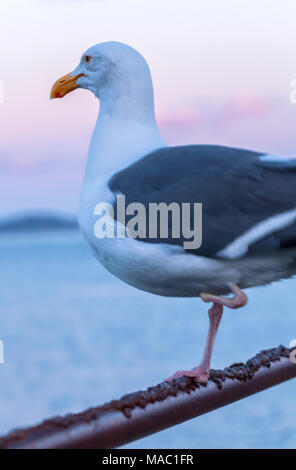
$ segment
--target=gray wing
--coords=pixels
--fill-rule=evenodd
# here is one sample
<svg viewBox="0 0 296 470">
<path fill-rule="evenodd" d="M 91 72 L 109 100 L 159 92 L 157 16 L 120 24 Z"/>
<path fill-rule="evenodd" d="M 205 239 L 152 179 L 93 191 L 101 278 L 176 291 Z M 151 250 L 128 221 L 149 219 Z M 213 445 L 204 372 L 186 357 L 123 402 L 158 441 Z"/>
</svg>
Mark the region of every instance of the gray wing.
<svg viewBox="0 0 296 470">
<path fill-rule="evenodd" d="M 246 235 L 260 224 L 255 236 L 250 238 L 246 248 L 249 253 L 261 253 L 271 252 L 296 245 L 296 227 L 292 212 L 296 207 L 296 161 L 284 160 L 271 161 L 261 153 L 222 146 L 194 145 L 190 146 L 168 147 L 154 151 L 113 176 L 108 183 L 110 189 L 114 194 L 121 193 L 126 196 L 126 205 L 138 201 L 148 209 L 149 203 L 202 203 L 202 246 L 196 250 L 188 250 L 195 254 L 212 257 L 223 255 L 223 250 L 239 238 Z M 184 246 L 184 237 L 175 238 L 171 236 L 171 219 L 168 238 L 150 238 L 147 227 L 147 238 L 139 238 L 140 242 L 157 243 L 167 243 Z M 276 216 L 286 213 L 291 216 L 277 220 Z M 270 222 L 266 231 L 267 225 L 263 227 L 266 221 Z M 245 254 L 238 252 L 237 256 Z M 114 207 L 116 215 L 116 201 Z"/>
</svg>

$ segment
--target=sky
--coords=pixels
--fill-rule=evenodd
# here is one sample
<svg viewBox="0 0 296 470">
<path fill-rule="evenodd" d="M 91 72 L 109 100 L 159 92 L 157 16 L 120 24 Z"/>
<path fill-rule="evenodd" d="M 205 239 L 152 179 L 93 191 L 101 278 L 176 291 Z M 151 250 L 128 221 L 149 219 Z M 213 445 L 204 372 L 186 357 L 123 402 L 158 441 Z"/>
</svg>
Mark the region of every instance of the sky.
<svg viewBox="0 0 296 470">
<path fill-rule="evenodd" d="M 201 143 L 231 145 L 281 155 L 296 155 L 296 104 L 289 101 L 291 81 L 296 78 L 296 4 L 294 0 L 210 0 L 206 2 L 198 0 L 60 0 L 11 0 L 0 4 L 0 80 L 3 87 L 3 98 L 0 103 L 0 215 L 36 210 L 57 211 L 75 213 L 90 139 L 99 105 L 90 92 L 78 89 L 61 100 L 49 100 L 50 87 L 56 79 L 75 68 L 84 50 L 100 41 L 115 40 L 127 43 L 141 52 L 149 64 L 154 82 L 156 111 L 161 133 L 170 145 Z"/>
</svg>

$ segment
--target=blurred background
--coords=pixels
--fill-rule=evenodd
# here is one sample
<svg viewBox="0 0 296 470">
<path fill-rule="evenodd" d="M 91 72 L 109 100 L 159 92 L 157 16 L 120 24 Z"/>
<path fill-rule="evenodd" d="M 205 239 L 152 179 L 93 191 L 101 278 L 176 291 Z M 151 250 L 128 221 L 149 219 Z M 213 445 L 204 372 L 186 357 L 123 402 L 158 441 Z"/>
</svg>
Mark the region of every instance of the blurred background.
<svg viewBox="0 0 296 470">
<path fill-rule="evenodd" d="M 206 305 L 195 299 L 168 299 L 141 292 L 124 284 L 103 269 L 93 258 L 77 229 L 76 211 L 89 142 L 97 114 L 99 104 L 89 92 L 80 89 L 61 100 L 49 101 L 50 86 L 59 77 L 75 68 L 83 51 L 96 43 L 111 40 L 125 42 L 139 50 L 149 62 L 154 83 L 157 118 L 163 136 L 169 144 L 212 143 L 242 147 L 284 156 L 296 156 L 296 105 L 290 102 L 291 81 L 296 78 L 296 3 L 292 0 L 209 0 L 205 2 L 194 0 L 141 0 L 11 0 L 0 5 L 0 78 L 3 89 L 3 98 L 0 103 L 0 336 L 4 343 L 5 363 L 0 365 L 0 434 L 17 427 L 33 424 L 52 415 L 78 411 L 159 382 L 178 369 L 196 366 L 202 352 L 208 322 Z M 292 448 L 296 446 L 294 384 L 292 381 L 272 389 L 130 445 L 130 447 L 159 448 Z M 261 349 L 288 343 L 296 337 L 294 292 L 296 284 L 291 280 L 269 287 L 249 290 L 249 304 L 241 311 L 225 312 L 215 346 L 212 368 L 222 368 L 233 362 L 246 360 Z"/>
</svg>

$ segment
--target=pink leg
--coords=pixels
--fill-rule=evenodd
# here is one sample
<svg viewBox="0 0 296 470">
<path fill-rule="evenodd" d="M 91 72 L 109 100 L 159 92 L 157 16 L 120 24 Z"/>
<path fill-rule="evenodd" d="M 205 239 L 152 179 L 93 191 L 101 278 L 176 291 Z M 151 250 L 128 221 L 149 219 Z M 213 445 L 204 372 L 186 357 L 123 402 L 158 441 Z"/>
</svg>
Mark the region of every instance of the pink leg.
<svg viewBox="0 0 296 470">
<path fill-rule="evenodd" d="M 178 371 L 172 376 L 165 380 L 165 382 L 169 382 L 179 377 L 184 376 L 191 377 L 195 377 L 197 381 L 204 383 L 208 382 L 208 376 L 210 365 L 210 361 L 212 353 L 214 343 L 217 331 L 221 318 L 223 311 L 223 306 L 217 303 L 213 303 L 213 306 L 208 310 L 209 318 L 209 327 L 208 334 L 203 356 L 202 361 L 199 365 L 191 370 L 187 371 Z"/>
<path fill-rule="evenodd" d="M 233 298 L 226 298 L 218 296 L 212 294 L 202 293 L 201 297 L 204 302 L 213 302 L 213 306 L 208 311 L 210 321 L 207 339 L 203 356 L 202 361 L 198 366 L 189 371 L 178 371 L 172 376 L 165 380 L 165 382 L 169 382 L 176 378 L 183 376 L 191 377 L 195 377 L 198 382 L 205 383 L 208 381 L 208 377 L 212 352 L 217 331 L 223 311 L 223 305 L 233 309 L 235 309 L 244 306 L 247 301 L 247 297 L 238 286 L 232 284 L 231 289 L 234 294 Z"/>
</svg>

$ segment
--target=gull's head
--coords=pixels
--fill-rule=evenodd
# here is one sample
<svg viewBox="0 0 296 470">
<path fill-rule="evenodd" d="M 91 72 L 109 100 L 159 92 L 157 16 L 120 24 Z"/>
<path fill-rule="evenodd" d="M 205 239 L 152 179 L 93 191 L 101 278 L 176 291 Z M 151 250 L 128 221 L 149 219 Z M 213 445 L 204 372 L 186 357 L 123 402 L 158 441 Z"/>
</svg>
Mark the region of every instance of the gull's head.
<svg viewBox="0 0 296 470">
<path fill-rule="evenodd" d="M 102 105 L 104 100 L 115 105 L 118 100 L 124 96 L 126 101 L 131 98 L 143 100 L 147 99 L 151 99 L 152 85 L 149 68 L 144 58 L 136 50 L 129 46 L 118 42 L 111 42 L 100 43 L 88 49 L 82 56 L 79 65 L 71 72 L 57 80 L 52 87 L 50 97 L 53 98 L 62 98 L 70 92 L 78 88 L 89 89 L 94 95 L 100 99 Z"/>
</svg>

